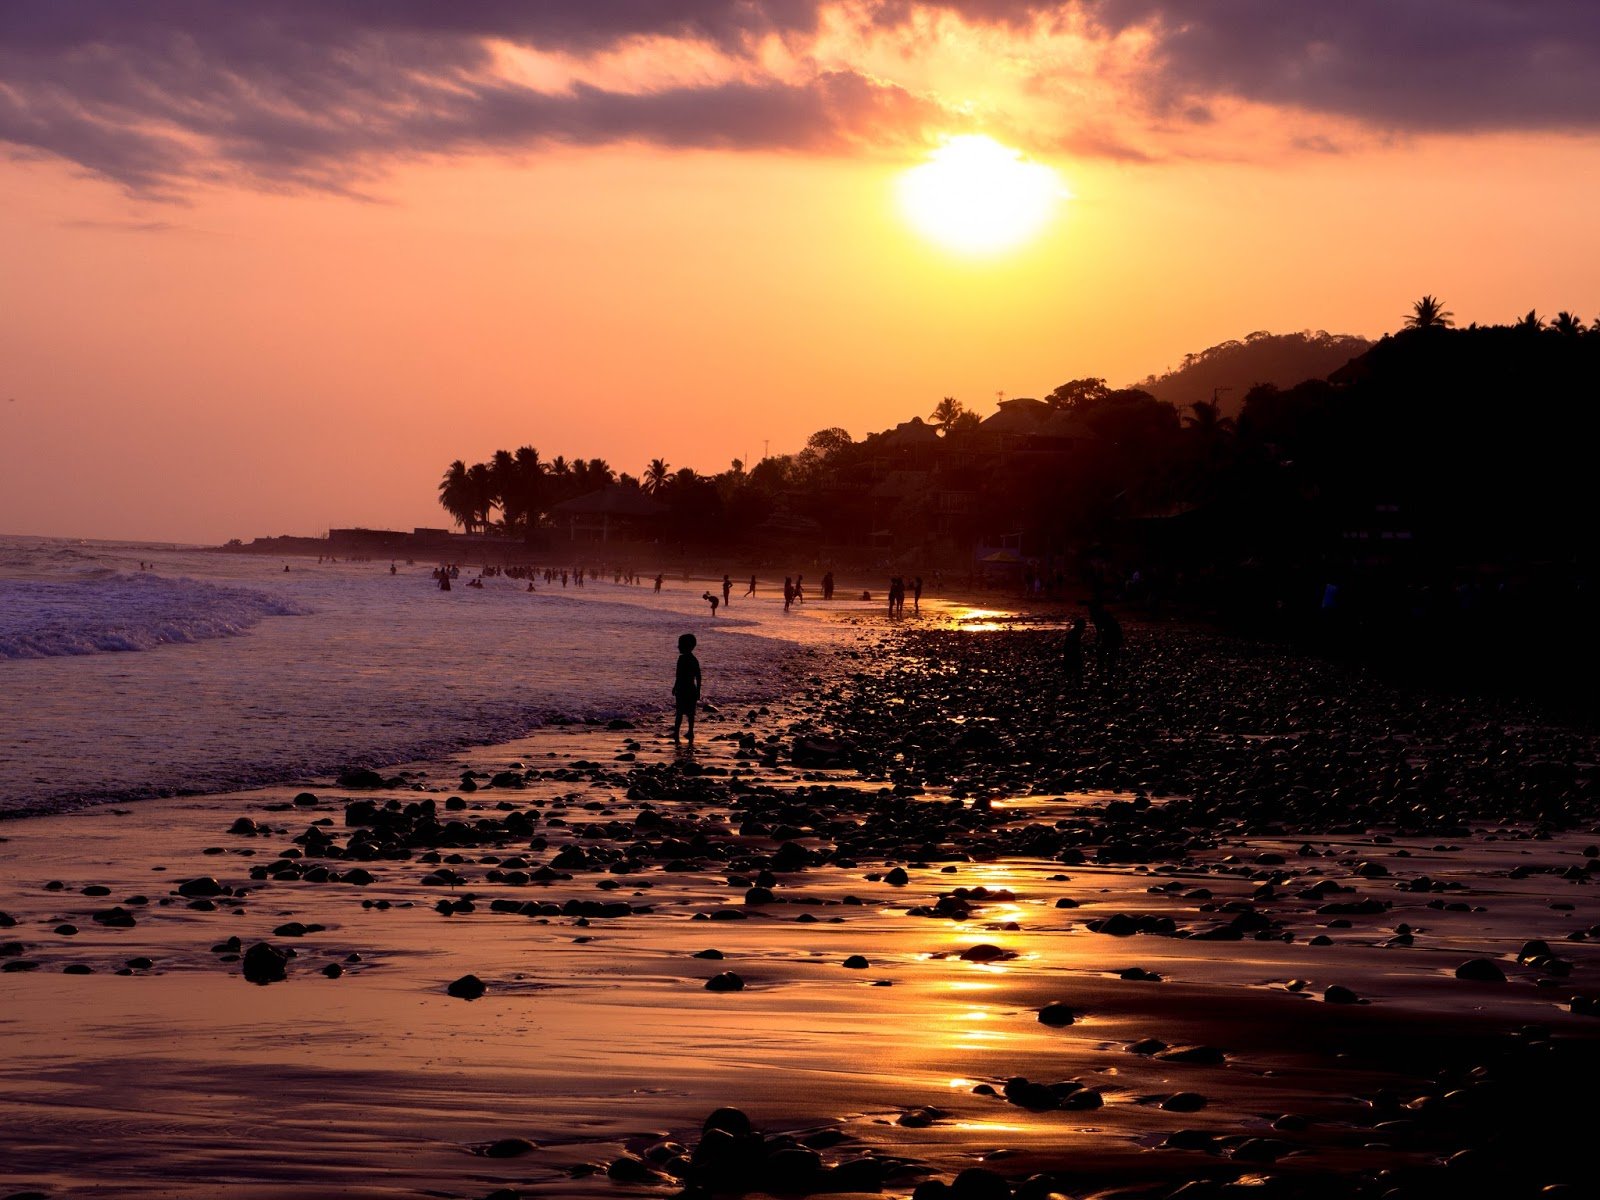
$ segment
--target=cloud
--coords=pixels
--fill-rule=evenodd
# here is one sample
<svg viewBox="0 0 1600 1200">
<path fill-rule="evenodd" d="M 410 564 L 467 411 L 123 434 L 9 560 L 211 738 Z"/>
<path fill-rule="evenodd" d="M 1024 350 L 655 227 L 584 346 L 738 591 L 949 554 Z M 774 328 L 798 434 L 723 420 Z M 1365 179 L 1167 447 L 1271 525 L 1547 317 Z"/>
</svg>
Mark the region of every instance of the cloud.
<svg viewBox="0 0 1600 1200">
<path fill-rule="evenodd" d="M 952 120 L 936 101 L 857 70 L 814 67 L 790 79 L 760 69 L 755 53 L 762 39 L 804 36 L 815 28 L 816 4 L 740 0 L 608 0 L 604 3 L 425 3 L 421 0 L 261 0 L 249 6 L 161 0 L 145 4 L 16 0 L 0 7 L 0 140 L 21 156 L 56 156 L 144 196 L 178 195 L 197 182 L 238 181 L 262 188 L 352 190 L 397 159 L 532 147 L 549 141 L 589 145 L 639 141 L 663 146 L 825 152 L 920 142 Z M 550 92 L 512 81 L 498 69 L 495 45 L 520 45 L 546 53 L 593 54 L 654 36 L 716 47 L 730 64 L 728 77 L 635 91 L 581 82 Z"/>
<path fill-rule="evenodd" d="M 1335 116 L 1394 132 L 1600 131 L 1600 6 L 1588 0 L 1354 0 L 1299 3 L 1282 0 L 1095 0 L 1082 6 L 1093 27 L 1109 37 L 1140 29 L 1154 36 L 1144 88 L 1158 105 L 1193 97 L 1226 96 Z"/>
<path fill-rule="evenodd" d="M 833 153 L 918 145 L 961 124 L 965 107 L 930 94 L 943 82 L 939 64 L 869 56 L 874 37 L 906 42 L 978 27 L 1017 46 L 1034 79 L 1015 74 L 1011 100 L 989 98 L 987 116 L 1035 145 L 1133 160 L 1226 147 L 1229 101 L 1335 119 L 1387 133 L 1600 129 L 1600 5 L 1587 0 L 660 0 L 182 0 L 7 0 L 0 4 L 0 145 L 17 157 L 55 157 L 145 196 L 178 196 L 203 183 L 356 192 L 400 159 L 475 153 L 516 153 L 545 144 L 649 143 L 662 146 Z M 507 47 L 563 64 L 563 78 L 530 83 L 506 69 Z M 641 59 L 666 64 L 667 78 L 641 79 L 627 73 Z M 1299 129 L 1307 147 L 1333 149 L 1327 128 Z"/>
</svg>

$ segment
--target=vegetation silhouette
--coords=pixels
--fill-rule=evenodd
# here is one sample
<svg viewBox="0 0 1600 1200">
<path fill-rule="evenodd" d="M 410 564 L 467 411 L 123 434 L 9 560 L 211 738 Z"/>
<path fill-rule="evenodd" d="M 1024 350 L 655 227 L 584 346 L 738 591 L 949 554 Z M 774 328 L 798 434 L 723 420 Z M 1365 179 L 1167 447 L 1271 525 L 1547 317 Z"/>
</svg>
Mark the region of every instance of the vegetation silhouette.
<svg viewBox="0 0 1600 1200">
<path fill-rule="evenodd" d="M 1591 646 L 1596 508 L 1590 472 L 1600 426 L 1600 327 L 1566 310 L 1547 323 L 1534 310 L 1503 325 L 1457 327 L 1443 301 L 1430 293 L 1417 300 L 1402 327 L 1328 372 L 1287 385 L 1257 381 L 1228 413 L 1219 392 L 1176 405 L 1144 388 L 1113 388 L 1100 378 L 1070 379 L 1042 398 L 1003 398 L 986 418 L 945 396 L 930 414 L 856 440 L 842 427 L 819 430 L 800 451 L 709 475 L 654 459 L 639 478 L 615 474 L 602 459 L 544 460 L 529 446 L 472 466 L 453 461 L 440 484 L 440 501 L 463 528 L 537 538 L 558 503 L 610 484 L 651 492 L 662 508 L 646 534 L 672 546 L 770 561 L 780 550 L 892 570 L 973 571 L 984 548 L 1012 547 L 1030 564 L 1027 575 L 1115 596 L 1136 567 L 1141 601 L 1261 629 L 1316 622 L 1317 634 L 1375 639 L 1488 637 L 1509 656 L 1553 637 Z M 1279 335 L 1252 335 L 1185 361 L 1213 365 L 1244 348 L 1285 349 Z M 1309 333 L 1288 338 L 1321 353 L 1343 340 Z"/>
</svg>

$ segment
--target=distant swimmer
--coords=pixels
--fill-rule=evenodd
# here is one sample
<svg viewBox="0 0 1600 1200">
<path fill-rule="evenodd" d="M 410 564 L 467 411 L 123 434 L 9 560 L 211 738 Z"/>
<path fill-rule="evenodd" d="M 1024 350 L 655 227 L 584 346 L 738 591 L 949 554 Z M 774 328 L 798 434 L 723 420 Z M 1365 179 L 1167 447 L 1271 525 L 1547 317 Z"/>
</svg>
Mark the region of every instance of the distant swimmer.
<svg viewBox="0 0 1600 1200">
<path fill-rule="evenodd" d="M 283 568 L 283 572 L 287 573 L 291 570 L 288 564 L 285 564 Z"/>
<path fill-rule="evenodd" d="M 397 574 L 397 569 L 396 564 L 392 563 L 389 569 L 389 573 L 393 576 Z"/>
<path fill-rule="evenodd" d="M 674 719 L 671 736 L 675 742 L 679 739 L 680 726 L 685 716 L 688 722 L 688 739 L 692 742 L 694 738 L 695 713 L 701 692 L 702 680 L 700 664 L 693 651 L 697 643 L 694 634 L 682 634 L 678 640 L 679 654 L 672 693 L 674 697 Z"/>
<path fill-rule="evenodd" d="M 716 617 L 719 601 L 719 597 L 708 591 L 704 593 L 702 598 L 710 604 L 712 618 Z"/>
</svg>

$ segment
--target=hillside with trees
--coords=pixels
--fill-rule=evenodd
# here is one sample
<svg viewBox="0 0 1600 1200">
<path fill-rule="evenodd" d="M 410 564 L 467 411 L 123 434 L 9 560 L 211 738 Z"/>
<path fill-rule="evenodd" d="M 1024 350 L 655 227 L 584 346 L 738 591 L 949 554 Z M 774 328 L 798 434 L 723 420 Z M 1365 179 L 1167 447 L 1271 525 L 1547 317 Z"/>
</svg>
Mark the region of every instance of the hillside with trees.
<svg viewBox="0 0 1600 1200">
<path fill-rule="evenodd" d="M 579 536 L 578 512 L 618 514 L 612 532 L 687 560 L 705 554 L 756 564 L 780 560 L 882 569 L 946 570 L 981 583 L 990 561 L 1016 565 L 1005 586 L 1036 580 L 1046 593 L 1118 592 L 1136 576 L 1141 599 L 1259 626 L 1335 611 L 1371 630 L 1453 622 L 1469 609 L 1562 629 L 1591 604 L 1596 551 L 1592 457 L 1600 435 L 1600 327 L 1566 313 L 1457 330 L 1440 300 L 1419 300 L 1403 327 L 1322 377 L 1250 386 L 1233 417 L 1209 398 L 1176 405 L 1141 388 L 1114 389 L 1098 378 L 1069 380 L 1044 397 L 1004 399 L 986 416 L 947 396 L 921 415 L 857 440 L 842 428 L 821 429 L 799 452 L 711 473 L 652 460 L 634 477 L 598 459 L 544 459 L 530 446 L 474 465 L 452 462 L 440 485 L 440 500 L 460 525 L 544 547 Z"/>
<path fill-rule="evenodd" d="M 1198 353 L 1185 356 L 1179 367 L 1161 375 L 1148 377 L 1135 386 L 1182 409 L 1195 402 L 1215 401 L 1225 416 L 1237 417 L 1247 391 L 1261 384 L 1288 388 L 1304 380 L 1324 378 L 1372 347 L 1370 340 L 1357 336 L 1316 331 L 1282 334 L 1256 331 L 1241 339 L 1222 342 Z"/>
</svg>

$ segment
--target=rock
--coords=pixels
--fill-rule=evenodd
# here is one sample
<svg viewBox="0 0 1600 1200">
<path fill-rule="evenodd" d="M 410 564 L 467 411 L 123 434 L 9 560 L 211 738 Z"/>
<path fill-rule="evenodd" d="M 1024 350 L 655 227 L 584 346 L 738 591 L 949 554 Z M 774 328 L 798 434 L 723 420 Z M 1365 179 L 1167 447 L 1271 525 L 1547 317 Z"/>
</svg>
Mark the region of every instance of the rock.
<svg viewBox="0 0 1600 1200">
<path fill-rule="evenodd" d="M 1503 970 L 1493 961 L 1487 958 L 1475 958 L 1462 963 L 1456 969 L 1454 973 L 1456 979 L 1464 981 L 1491 983 L 1506 983 L 1506 976 Z"/>
<path fill-rule="evenodd" d="M 1057 1001 L 1047 1004 L 1038 1011 L 1037 1018 L 1040 1023 L 1053 1027 L 1063 1027 L 1073 1025 L 1077 1015 L 1073 1009 L 1065 1003 Z"/>
<path fill-rule="evenodd" d="M 231 824 L 228 833 L 239 836 L 254 836 L 261 831 L 256 822 L 247 817 L 239 817 Z"/>
<path fill-rule="evenodd" d="M 1015 953 L 991 944 L 978 944 L 965 950 L 958 956 L 961 961 L 983 963 L 1016 957 Z"/>
<path fill-rule="evenodd" d="M 1193 1092 L 1178 1092 L 1167 1097 L 1159 1104 L 1163 1110 L 1175 1112 L 1192 1112 L 1197 1111 L 1205 1107 L 1207 1103 L 1206 1099 L 1203 1095 Z"/>
<path fill-rule="evenodd" d="M 1362 1003 L 1361 998 L 1352 990 L 1342 985 L 1335 984 L 1329 986 L 1324 993 L 1324 1002 L 1332 1004 L 1357 1004 Z"/>
<path fill-rule="evenodd" d="M 692 955 L 695 959 L 714 960 L 721 960 L 725 957 L 721 951 L 714 948 L 708 948 Z"/>
<path fill-rule="evenodd" d="M 657 1177 L 657 1173 L 641 1159 L 631 1155 L 624 1155 L 610 1162 L 607 1168 L 607 1176 L 614 1182 L 639 1184 L 653 1182 Z"/>
<path fill-rule="evenodd" d="M 702 1127 L 702 1133 L 719 1130 L 737 1137 L 749 1136 L 753 1128 L 748 1116 L 738 1108 L 724 1107 L 715 1110 L 704 1120 Z"/>
<path fill-rule="evenodd" d="M 951 1185 L 952 1200 L 1010 1200 L 1011 1190 L 1006 1180 L 995 1172 L 983 1168 L 973 1167 L 961 1171 Z"/>
<path fill-rule="evenodd" d="M 385 787 L 384 778 L 376 772 L 366 768 L 349 768 L 340 773 L 337 779 L 338 786 L 348 789 L 373 789 Z"/>
<path fill-rule="evenodd" d="M 447 994 L 453 997 L 471 1001 L 482 997 L 486 991 L 486 986 L 483 981 L 474 975 L 467 974 L 450 983 L 446 989 Z"/>
<path fill-rule="evenodd" d="M 743 980 L 738 974 L 731 972 L 723 972 L 707 980 L 704 986 L 706 990 L 716 992 L 731 992 L 744 990 L 745 984 Z"/>
<path fill-rule="evenodd" d="M 848 969 L 857 970 L 866 969 L 870 967 L 870 962 L 863 955 L 851 955 L 843 961 L 842 966 Z"/>
<path fill-rule="evenodd" d="M 533 1142 L 521 1137 L 507 1137 L 484 1146 L 480 1152 L 483 1156 L 493 1158 L 510 1158 L 519 1157 L 532 1152 L 537 1148 Z"/>
<path fill-rule="evenodd" d="M 885 874 L 883 881 L 888 885 L 897 887 L 906 886 L 909 882 L 909 875 L 903 868 L 895 867 Z"/>
<path fill-rule="evenodd" d="M 197 877 L 192 879 L 186 880 L 179 884 L 176 890 L 178 895 L 189 898 L 214 897 L 224 894 L 224 888 L 217 880 L 211 877 Z"/>
<path fill-rule="evenodd" d="M 244 977 L 250 982 L 263 986 L 271 982 L 285 980 L 288 955 L 266 942 L 257 942 L 243 954 L 242 965 Z"/>
<path fill-rule="evenodd" d="M 102 910 L 92 914 L 92 919 L 96 922 L 109 928 L 130 928 L 135 926 L 136 922 L 133 916 L 125 909 L 119 906 L 106 910 Z"/>
<path fill-rule="evenodd" d="M 330 963 L 322 968 L 321 973 L 329 979 L 339 979 L 344 973 L 344 969 L 339 963 Z"/>
</svg>

